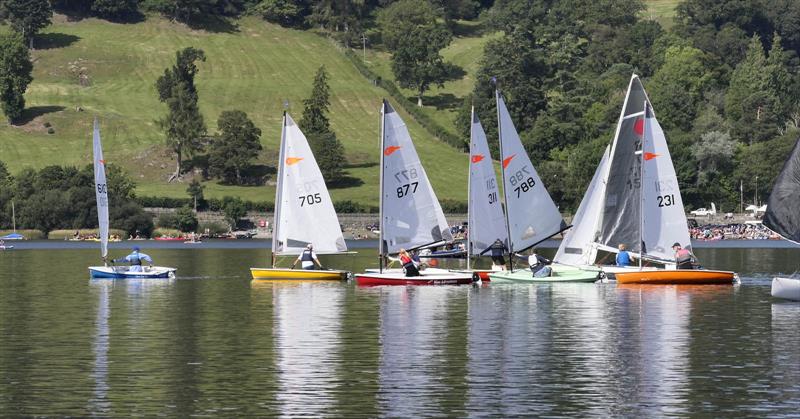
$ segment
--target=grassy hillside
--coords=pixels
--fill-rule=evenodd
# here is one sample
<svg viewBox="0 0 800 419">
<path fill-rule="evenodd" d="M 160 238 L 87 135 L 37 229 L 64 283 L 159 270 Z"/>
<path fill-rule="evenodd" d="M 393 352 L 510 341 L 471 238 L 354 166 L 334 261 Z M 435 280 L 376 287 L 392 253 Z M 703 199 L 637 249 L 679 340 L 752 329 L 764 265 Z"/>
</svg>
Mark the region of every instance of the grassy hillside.
<svg viewBox="0 0 800 419">
<path fill-rule="evenodd" d="M 647 18 L 658 21 L 665 29 L 672 27 L 675 14 L 675 10 L 680 0 L 645 0 L 645 2 L 647 9 L 645 13 Z"/>
<path fill-rule="evenodd" d="M 207 56 L 196 79 L 201 109 L 211 132 L 216 132 L 216 119 L 223 110 L 238 109 L 245 111 L 262 131 L 263 152 L 258 163 L 274 167 L 276 161 L 283 101 L 289 99 L 291 112 L 298 120 L 302 112 L 302 99 L 308 95 L 314 73 L 323 63 L 330 73 L 332 126 L 345 146 L 351 167 L 348 174 L 364 183 L 359 186 L 332 190 L 333 200 L 351 199 L 370 204 L 377 203 L 379 120 L 379 103 L 386 93 L 363 78 L 332 43 L 312 33 L 286 29 L 251 18 L 240 20 L 236 30 L 215 33 L 195 30 L 154 17 L 137 24 L 115 24 L 93 18 L 72 23 L 57 15 L 53 25 L 46 29 L 33 54 L 35 62 L 34 80 L 26 95 L 28 108 L 23 126 L 0 126 L 0 160 L 7 162 L 13 174 L 24 167 L 41 167 L 51 164 L 83 165 L 90 163 L 91 143 L 91 120 L 96 115 L 100 119 L 106 159 L 127 168 L 139 183 L 138 193 L 142 195 L 185 196 L 186 184 L 165 182 L 175 163 L 163 145 L 163 136 L 154 121 L 166 113 L 166 106 L 158 102 L 154 86 L 155 80 L 174 60 L 176 50 L 189 46 L 202 48 Z M 434 139 L 404 113 L 420 154 L 440 198 L 465 199 L 467 156 Z M 230 187 L 212 183 L 207 185 L 206 196 L 234 195 L 253 200 L 272 200 L 274 187 Z M 56 133 L 48 135 L 45 123 L 51 124 Z"/>
<path fill-rule="evenodd" d="M 455 134 L 459 134 L 454 123 L 455 119 L 463 104 L 464 98 L 471 93 L 475 82 L 475 75 L 478 71 L 483 54 L 484 47 L 488 41 L 500 37 L 502 33 L 482 33 L 481 25 L 476 22 L 459 21 L 456 25 L 455 35 L 451 44 L 441 51 L 445 61 L 455 64 L 463 69 L 464 73 L 463 78 L 446 82 L 443 87 L 433 86 L 423 97 L 423 110 L 443 127 Z M 369 50 L 367 54 L 367 64 L 372 70 L 386 79 L 395 80 L 391 68 L 391 54 L 381 51 Z M 416 92 L 409 89 L 400 89 L 410 100 L 416 103 Z"/>
</svg>

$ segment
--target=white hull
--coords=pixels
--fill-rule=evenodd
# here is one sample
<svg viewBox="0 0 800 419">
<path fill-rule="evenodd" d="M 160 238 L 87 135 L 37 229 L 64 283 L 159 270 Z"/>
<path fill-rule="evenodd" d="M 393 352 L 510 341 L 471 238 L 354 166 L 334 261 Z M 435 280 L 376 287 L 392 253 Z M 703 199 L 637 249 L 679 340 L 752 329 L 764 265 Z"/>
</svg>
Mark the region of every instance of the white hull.
<svg viewBox="0 0 800 419">
<path fill-rule="evenodd" d="M 771 293 L 773 297 L 786 299 L 800 301 L 800 279 L 775 277 L 772 282 Z"/>
</svg>

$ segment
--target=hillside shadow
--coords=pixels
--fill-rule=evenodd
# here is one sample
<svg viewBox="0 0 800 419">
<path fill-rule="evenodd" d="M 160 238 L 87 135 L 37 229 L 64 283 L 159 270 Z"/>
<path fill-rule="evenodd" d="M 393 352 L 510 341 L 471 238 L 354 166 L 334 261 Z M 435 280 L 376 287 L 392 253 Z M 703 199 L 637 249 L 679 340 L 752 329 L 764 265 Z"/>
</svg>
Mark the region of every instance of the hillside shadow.
<svg viewBox="0 0 800 419">
<path fill-rule="evenodd" d="M 343 177 L 336 181 L 331 182 L 327 182 L 327 187 L 330 189 L 341 189 L 360 186 L 364 184 L 363 180 L 355 177 L 345 175 Z"/>
<path fill-rule="evenodd" d="M 203 17 L 186 24 L 192 29 L 197 30 L 202 30 L 214 33 L 226 33 L 230 34 L 239 32 L 239 28 L 238 25 L 229 19 L 217 16 L 203 16 Z"/>
<path fill-rule="evenodd" d="M 22 115 L 19 119 L 15 121 L 15 125 L 24 125 L 31 122 L 37 117 L 51 113 L 59 112 L 64 110 L 66 108 L 63 106 L 34 106 L 23 110 Z"/>
<path fill-rule="evenodd" d="M 423 104 L 426 106 L 430 106 L 434 107 L 438 110 L 451 109 L 456 109 L 460 107 L 463 103 L 463 98 L 459 98 L 454 95 L 450 93 L 443 93 L 433 96 L 423 96 Z M 416 98 L 408 98 L 411 100 L 416 101 Z"/>
<path fill-rule="evenodd" d="M 344 165 L 345 170 L 346 169 L 357 168 L 368 168 L 378 166 L 378 162 L 365 162 L 361 163 L 348 164 Z"/>
<path fill-rule="evenodd" d="M 67 47 L 79 41 L 81 38 L 75 35 L 59 33 L 46 33 L 37 35 L 34 41 L 34 47 L 38 50 L 47 50 Z"/>
<path fill-rule="evenodd" d="M 277 174 L 277 170 L 276 167 L 259 164 L 255 164 L 242 171 L 242 179 L 241 186 L 263 186 L 268 178 Z"/>
<path fill-rule="evenodd" d="M 482 35 L 484 31 L 483 24 L 479 23 L 459 21 L 453 21 L 449 26 L 454 36 L 459 37 L 477 37 Z"/>
</svg>

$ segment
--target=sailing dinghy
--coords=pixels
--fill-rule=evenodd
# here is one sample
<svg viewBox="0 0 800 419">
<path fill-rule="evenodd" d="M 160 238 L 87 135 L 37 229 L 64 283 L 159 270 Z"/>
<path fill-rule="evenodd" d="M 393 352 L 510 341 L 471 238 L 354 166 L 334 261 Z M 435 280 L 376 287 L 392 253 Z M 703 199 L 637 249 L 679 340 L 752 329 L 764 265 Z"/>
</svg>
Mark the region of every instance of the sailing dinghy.
<svg viewBox="0 0 800 419">
<path fill-rule="evenodd" d="M 407 277 L 401 269 L 384 269 L 384 262 L 389 254 L 396 254 L 402 249 L 411 250 L 451 241 L 453 238 L 440 205 L 418 156 L 406 126 L 396 111 L 384 99 L 381 112 L 380 203 L 379 268 L 377 273 L 372 270 L 354 276 L 358 285 L 451 285 L 472 283 L 472 273 L 425 269 L 420 272 L 420 276 Z"/>
<path fill-rule="evenodd" d="M 763 224 L 786 239 L 795 243 L 800 243 L 800 214 L 797 210 L 800 206 L 800 141 L 797 141 L 781 172 L 777 177 L 767 204 L 767 209 L 763 219 Z M 800 278 L 776 277 L 772 280 L 771 293 L 772 297 L 800 301 Z"/>
<path fill-rule="evenodd" d="M 599 236 L 606 249 L 615 251 L 614 244 L 623 243 L 639 255 L 639 268 L 614 273 L 618 283 L 667 284 L 732 284 L 736 279 L 735 272 L 703 269 L 674 269 L 674 257 L 672 246 L 676 242 L 688 248 L 692 246 L 677 178 L 668 148 L 665 135 L 658 122 L 639 78 L 634 74 L 631 79 L 623 120 L 618 129 L 623 132 L 618 135 L 611 149 L 610 173 L 606 191 Z M 668 269 L 645 269 L 642 265 L 645 259 L 664 264 Z"/>
<path fill-rule="evenodd" d="M 279 159 L 275 205 L 275 219 L 272 241 L 271 268 L 251 268 L 252 279 L 262 280 L 346 280 L 350 272 L 338 270 L 277 268 L 276 261 L 278 256 L 296 256 L 301 254 L 309 244 L 313 245 L 314 252 L 318 254 L 341 254 L 347 252 L 347 246 L 343 237 L 341 227 L 323 177 L 306 138 L 298 126 L 288 114 L 284 113 Z"/>
<path fill-rule="evenodd" d="M 108 254 L 109 228 L 109 204 L 105 168 L 105 162 L 103 155 L 98 121 L 95 117 L 93 125 L 93 149 L 95 186 L 97 210 L 99 227 L 99 238 L 101 250 L 101 257 L 105 260 Z M 150 267 L 142 266 L 142 271 L 131 271 L 128 266 L 97 266 L 89 267 L 91 277 L 97 279 L 119 279 L 142 278 L 174 278 L 176 269 L 167 267 Z"/>
<path fill-rule="evenodd" d="M 522 144 L 501 94 L 496 91 L 502 174 L 506 207 L 506 216 L 507 236 L 510 240 L 509 253 L 522 252 L 567 229 L 568 227 L 535 169 Z M 551 265 L 552 272 L 550 277 L 534 277 L 530 269 L 526 269 L 489 273 L 492 282 L 520 282 L 524 283 L 545 282 L 594 282 L 599 280 L 600 269 L 581 269 L 576 267 L 555 263 Z"/>
<path fill-rule="evenodd" d="M 471 122 L 468 182 L 468 211 L 467 268 L 464 272 L 469 272 L 481 280 L 490 281 L 489 273 L 505 270 L 503 266 L 494 266 L 490 269 L 474 269 L 471 265 L 471 257 L 478 257 L 498 239 L 508 246 L 508 233 L 505 216 L 500 199 L 500 192 L 495 173 L 495 168 L 491 156 L 485 132 L 473 107 Z"/>
</svg>

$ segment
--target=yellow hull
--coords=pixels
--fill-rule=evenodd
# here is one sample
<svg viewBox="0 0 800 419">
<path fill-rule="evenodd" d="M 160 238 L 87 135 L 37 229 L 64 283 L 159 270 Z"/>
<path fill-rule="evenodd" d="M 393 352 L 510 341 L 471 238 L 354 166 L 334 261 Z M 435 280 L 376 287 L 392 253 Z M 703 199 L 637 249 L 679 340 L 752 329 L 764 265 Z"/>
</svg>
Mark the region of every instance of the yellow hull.
<svg viewBox="0 0 800 419">
<path fill-rule="evenodd" d="M 273 268 L 251 268 L 251 274 L 253 279 L 260 280 L 319 280 L 338 281 L 347 279 L 348 272 L 335 270 L 311 270 L 295 269 Z"/>
</svg>

